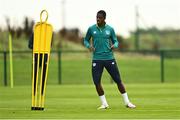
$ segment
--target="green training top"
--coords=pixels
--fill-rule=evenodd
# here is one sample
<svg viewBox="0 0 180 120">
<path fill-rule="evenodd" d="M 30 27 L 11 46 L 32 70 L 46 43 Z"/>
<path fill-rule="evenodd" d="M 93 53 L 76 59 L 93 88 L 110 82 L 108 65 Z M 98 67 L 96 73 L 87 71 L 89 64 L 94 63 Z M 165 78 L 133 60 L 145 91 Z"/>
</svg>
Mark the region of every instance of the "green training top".
<svg viewBox="0 0 180 120">
<path fill-rule="evenodd" d="M 90 48 L 91 44 L 90 46 L 90 40 L 92 37 L 93 44 L 92 42 L 94 49 L 95 47 L 95 51 L 93 53 L 93 60 L 109 60 L 114 59 L 114 57 L 111 47 L 112 44 L 114 44 L 114 48 L 117 48 L 119 43 L 118 42 L 118 41 L 113 28 L 110 26 L 106 24 L 106 25 L 100 28 L 101 27 L 97 27 L 99 26 L 95 24 L 96 25 L 93 25 L 89 27 L 86 35 L 84 39 L 84 43 L 85 47 Z"/>
</svg>

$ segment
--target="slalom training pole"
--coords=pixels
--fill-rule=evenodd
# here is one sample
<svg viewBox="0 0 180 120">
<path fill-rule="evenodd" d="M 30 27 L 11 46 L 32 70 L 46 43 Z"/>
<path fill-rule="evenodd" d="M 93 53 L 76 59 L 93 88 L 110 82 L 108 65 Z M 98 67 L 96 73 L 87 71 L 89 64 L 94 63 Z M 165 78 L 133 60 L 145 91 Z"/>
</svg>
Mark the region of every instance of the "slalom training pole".
<svg viewBox="0 0 180 120">
<path fill-rule="evenodd" d="M 12 37 L 10 33 L 9 34 L 9 51 L 10 65 L 10 85 L 12 89 L 14 86 L 13 72 L 13 63 L 12 50 Z"/>
</svg>

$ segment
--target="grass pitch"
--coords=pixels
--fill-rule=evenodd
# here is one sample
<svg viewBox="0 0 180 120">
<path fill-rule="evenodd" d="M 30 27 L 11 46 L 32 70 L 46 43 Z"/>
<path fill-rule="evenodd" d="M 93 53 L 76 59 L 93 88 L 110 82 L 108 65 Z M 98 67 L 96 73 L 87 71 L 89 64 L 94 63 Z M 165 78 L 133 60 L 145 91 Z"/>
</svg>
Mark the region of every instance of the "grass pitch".
<svg viewBox="0 0 180 120">
<path fill-rule="evenodd" d="M 179 83 L 166 83 L 162 84 L 126 84 L 126 86 L 130 99 L 133 103 L 137 105 L 137 109 L 127 109 L 123 104 L 122 98 L 117 89 L 116 84 L 105 84 L 104 87 L 107 99 L 111 109 L 105 110 L 97 110 L 96 108 L 100 105 L 100 101 L 92 84 L 88 85 L 48 85 L 46 91 L 45 107 L 45 111 L 31 111 L 31 86 L 16 86 L 12 89 L 8 87 L 0 87 L 0 119 L 37 119 L 73 119 L 176 119 L 180 118 L 180 87 Z"/>
</svg>

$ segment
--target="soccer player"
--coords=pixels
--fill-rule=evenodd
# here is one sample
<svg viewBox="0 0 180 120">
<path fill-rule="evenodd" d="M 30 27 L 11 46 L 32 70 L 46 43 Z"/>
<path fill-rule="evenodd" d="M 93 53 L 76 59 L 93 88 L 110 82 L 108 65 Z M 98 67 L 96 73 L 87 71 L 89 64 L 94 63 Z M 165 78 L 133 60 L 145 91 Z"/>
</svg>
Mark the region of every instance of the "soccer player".
<svg viewBox="0 0 180 120">
<path fill-rule="evenodd" d="M 97 24 L 95 24 L 89 27 L 86 35 L 84 39 L 84 45 L 93 53 L 92 66 L 92 76 L 94 84 L 95 84 L 96 90 L 99 96 L 100 100 L 102 104 L 101 105 L 98 109 L 105 109 L 109 108 L 109 106 L 106 100 L 103 88 L 101 82 L 101 78 L 104 67 L 105 68 L 111 76 L 114 81 L 117 85 L 118 89 L 122 95 L 124 102 L 125 106 L 129 108 L 136 108 L 136 106 L 130 102 L 126 91 L 121 79 L 119 71 L 114 57 L 112 49 L 114 48 L 118 48 L 118 44 L 119 44 L 113 28 L 107 24 L 106 23 L 105 21 L 106 17 L 106 12 L 103 10 L 101 10 L 97 12 L 96 21 L 97 19 Z M 92 44 L 90 41 L 92 38 Z"/>
</svg>

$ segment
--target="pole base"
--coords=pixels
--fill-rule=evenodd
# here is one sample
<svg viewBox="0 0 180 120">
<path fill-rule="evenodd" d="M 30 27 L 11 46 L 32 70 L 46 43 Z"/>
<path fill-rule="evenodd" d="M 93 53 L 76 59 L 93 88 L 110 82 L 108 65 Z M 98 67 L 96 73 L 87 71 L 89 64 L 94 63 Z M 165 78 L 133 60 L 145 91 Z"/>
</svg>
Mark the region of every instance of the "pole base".
<svg viewBox="0 0 180 120">
<path fill-rule="evenodd" d="M 42 107 L 31 107 L 31 110 L 38 110 L 43 111 L 45 109 Z"/>
</svg>

